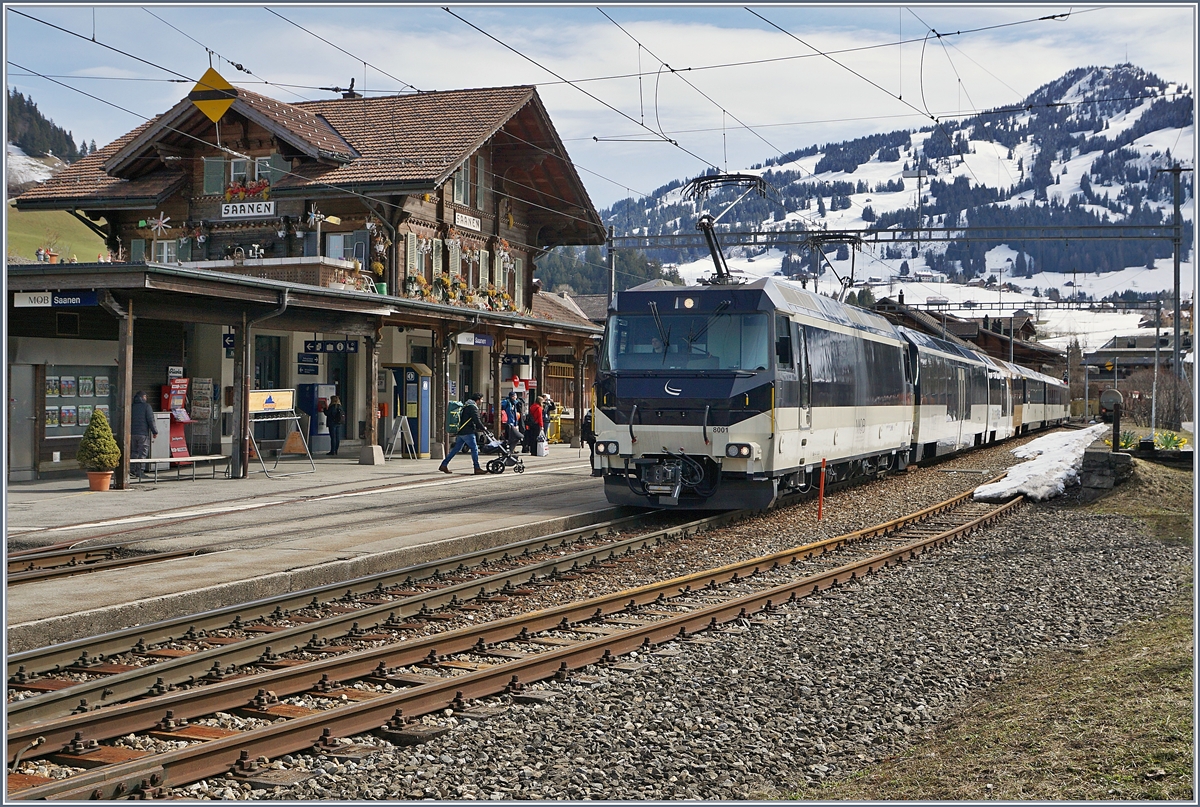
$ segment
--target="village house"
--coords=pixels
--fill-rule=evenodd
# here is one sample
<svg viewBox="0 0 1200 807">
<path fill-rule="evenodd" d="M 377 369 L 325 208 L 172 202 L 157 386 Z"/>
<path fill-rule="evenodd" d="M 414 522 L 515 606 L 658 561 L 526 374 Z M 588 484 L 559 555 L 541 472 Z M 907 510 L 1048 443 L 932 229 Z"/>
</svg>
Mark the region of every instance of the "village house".
<svg viewBox="0 0 1200 807">
<path fill-rule="evenodd" d="M 459 90 L 366 98 L 352 92 L 332 100 L 286 103 L 227 85 L 211 70 L 200 83 L 210 89 L 186 99 L 17 199 L 19 210 L 68 210 L 103 236 L 110 252 L 93 263 L 9 267 L 9 309 L 10 367 L 37 421 L 9 437 L 15 456 L 12 472 L 27 475 L 72 468 L 81 406 L 107 407 L 118 433 L 132 393 L 143 389 L 158 409 L 159 388 L 179 373 L 213 389 L 211 408 L 201 408 L 186 432 L 194 452 L 232 454 L 235 476 L 244 476 L 250 462 L 248 400 L 253 389 L 301 389 L 300 406 L 317 449 L 322 448 L 310 383 L 324 398 L 337 393 L 349 413 L 346 437 L 365 463 L 379 462 L 400 408 L 426 457 L 445 451 L 449 403 L 483 391 L 489 415 L 509 389 L 544 390 L 549 369 L 567 412 L 563 431 L 579 437 L 571 420 L 588 405 L 589 362 L 602 329 L 561 299 L 542 301 L 534 275 L 537 259 L 553 246 L 603 244 L 606 231 L 533 86 Z M 65 425 L 62 378 L 104 379 L 105 398 L 78 399 Z M 267 446 L 286 437 L 278 423 L 253 426 L 256 441 Z M 404 383 L 404 367 L 421 377 L 428 408 Z"/>
</svg>

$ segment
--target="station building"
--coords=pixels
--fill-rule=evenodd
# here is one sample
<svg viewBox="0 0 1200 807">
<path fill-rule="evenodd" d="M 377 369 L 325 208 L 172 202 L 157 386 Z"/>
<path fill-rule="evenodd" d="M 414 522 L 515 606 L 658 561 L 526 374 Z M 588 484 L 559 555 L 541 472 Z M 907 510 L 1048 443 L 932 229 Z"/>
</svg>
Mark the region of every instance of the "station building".
<svg viewBox="0 0 1200 807">
<path fill-rule="evenodd" d="M 428 456 L 442 456 L 448 439 L 447 411 L 473 391 L 483 392 L 489 417 L 510 389 L 551 391 L 565 411 L 564 433 L 579 437 L 572 420 L 588 406 L 595 345 L 602 331 L 567 300 L 541 292 L 533 276 L 537 259 L 553 246 L 603 244 L 605 230 L 533 86 L 519 86 L 366 98 L 348 92 L 340 99 L 288 104 L 239 88 L 224 95 L 231 102 L 215 122 L 188 98 L 16 199 L 18 210 L 67 210 L 104 237 L 109 253 L 83 263 L 9 265 L 8 335 L 13 417 L 8 428 L 11 480 L 73 469 L 82 416 L 105 406 L 128 458 L 127 413 L 133 392 L 144 390 L 155 409 L 170 375 L 202 381 L 212 400 L 185 428 L 193 452 L 232 455 L 235 477 L 247 474 L 251 428 L 258 443 L 283 440 L 277 424 L 250 425 L 248 400 L 253 389 L 299 389 L 311 383 L 340 396 L 348 414 L 345 449 L 358 448 L 363 463 L 375 463 L 399 409 L 410 414 L 402 365 L 428 379 L 429 414 L 422 409 Z M 117 484 L 127 485 L 127 467 L 118 471 Z"/>
</svg>

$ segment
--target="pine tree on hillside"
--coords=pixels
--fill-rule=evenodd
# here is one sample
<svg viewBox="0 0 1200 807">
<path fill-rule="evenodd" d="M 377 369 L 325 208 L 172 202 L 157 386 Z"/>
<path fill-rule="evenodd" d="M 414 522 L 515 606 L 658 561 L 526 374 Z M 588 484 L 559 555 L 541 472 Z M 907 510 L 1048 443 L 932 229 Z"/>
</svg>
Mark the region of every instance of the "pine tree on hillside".
<svg viewBox="0 0 1200 807">
<path fill-rule="evenodd" d="M 36 104 L 16 90 L 10 90 L 7 99 L 8 135 L 10 141 L 24 150 L 30 156 L 39 157 L 51 154 L 67 162 L 72 162 L 81 156 L 80 150 L 76 145 L 71 132 L 64 130 L 43 116 L 38 109 Z"/>
</svg>

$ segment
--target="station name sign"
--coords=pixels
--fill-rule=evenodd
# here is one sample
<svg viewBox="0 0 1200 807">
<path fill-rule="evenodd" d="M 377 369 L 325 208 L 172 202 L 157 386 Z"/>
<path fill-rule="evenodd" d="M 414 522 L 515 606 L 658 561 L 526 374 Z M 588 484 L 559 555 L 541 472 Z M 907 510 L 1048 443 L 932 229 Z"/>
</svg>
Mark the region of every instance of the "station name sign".
<svg viewBox="0 0 1200 807">
<path fill-rule="evenodd" d="M 240 202 L 222 203 L 221 208 L 221 218 L 226 219 L 270 217 L 275 215 L 276 205 L 275 201 L 254 201 L 252 202 Z"/>
<path fill-rule="evenodd" d="M 462 227 L 476 231 L 481 231 L 481 218 L 468 215 L 455 211 L 455 226 Z"/>
<path fill-rule="evenodd" d="M 98 305 L 98 295 L 96 291 L 45 291 L 41 292 L 14 292 L 14 307 L 89 307 Z"/>
</svg>

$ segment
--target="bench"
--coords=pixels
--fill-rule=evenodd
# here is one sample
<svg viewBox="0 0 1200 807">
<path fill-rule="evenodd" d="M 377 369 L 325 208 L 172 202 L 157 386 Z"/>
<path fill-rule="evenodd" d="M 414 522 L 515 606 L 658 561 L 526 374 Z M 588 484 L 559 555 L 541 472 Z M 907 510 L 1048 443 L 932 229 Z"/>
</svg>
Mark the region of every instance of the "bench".
<svg viewBox="0 0 1200 807">
<path fill-rule="evenodd" d="M 146 466 L 151 464 L 154 475 L 154 483 L 158 482 L 159 463 L 168 463 L 169 467 L 174 466 L 177 471 L 177 478 L 182 479 L 181 471 L 184 465 L 190 465 L 192 472 L 191 480 L 196 480 L 196 464 L 202 462 L 212 462 L 212 478 L 216 479 L 217 465 L 220 461 L 224 461 L 226 465 L 225 474 L 229 477 L 231 456 L 213 454 L 211 455 L 198 455 L 176 458 L 152 458 L 130 459 L 131 473 L 131 481 L 138 478 L 132 474 L 132 467 L 139 465 Z"/>
</svg>

